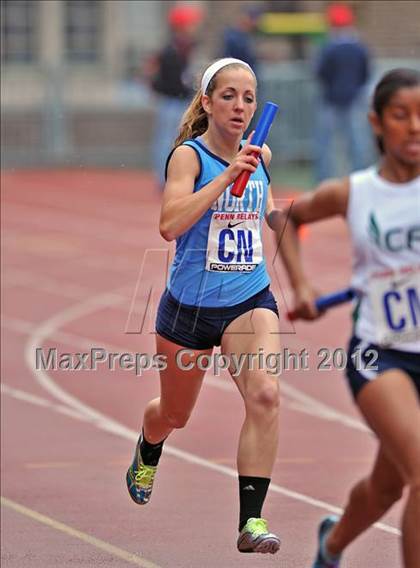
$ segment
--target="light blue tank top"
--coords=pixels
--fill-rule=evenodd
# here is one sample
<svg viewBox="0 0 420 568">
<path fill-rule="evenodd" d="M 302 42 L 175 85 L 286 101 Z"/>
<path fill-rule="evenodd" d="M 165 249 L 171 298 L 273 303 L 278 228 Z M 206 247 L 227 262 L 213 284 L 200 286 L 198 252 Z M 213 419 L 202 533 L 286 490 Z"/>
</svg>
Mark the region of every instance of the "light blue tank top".
<svg viewBox="0 0 420 568">
<path fill-rule="evenodd" d="M 223 307 L 230 306 L 243 302 L 266 287 L 270 282 L 263 255 L 261 233 L 267 199 L 267 192 L 270 179 L 262 159 L 256 171 L 252 174 L 241 198 L 234 197 L 230 193 L 231 186 L 227 187 L 208 211 L 188 230 L 176 240 L 176 253 L 170 272 L 168 288 L 172 295 L 182 304 L 206 307 Z M 200 164 L 200 173 L 195 183 L 194 192 L 199 191 L 229 166 L 228 162 L 212 153 L 199 138 L 183 142 L 196 151 Z"/>
</svg>

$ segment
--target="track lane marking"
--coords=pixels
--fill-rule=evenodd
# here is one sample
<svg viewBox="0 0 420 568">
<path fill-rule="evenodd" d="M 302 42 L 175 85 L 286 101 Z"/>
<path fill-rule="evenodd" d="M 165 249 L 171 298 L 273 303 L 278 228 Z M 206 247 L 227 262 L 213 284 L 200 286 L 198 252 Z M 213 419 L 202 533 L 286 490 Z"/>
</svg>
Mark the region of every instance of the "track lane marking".
<svg viewBox="0 0 420 568">
<path fill-rule="evenodd" d="M 282 393 L 287 395 L 292 400 L 287 404 L 288 408 L 330 421 L 336 421 L 354 429 L 372 434 L 370 428 L 363 422 L 334 409 L 306 394 L 295 387 L 289 385 L 283 376 Z M 84 300 L 91 291 L 79 285 L 69 285 L 63 287 L 57 280 L 42 276 L 26 270 L 18 269 L 12 269 L 11 276 L 12 281 L 24 285 L 28 283 L 39 285 L 39 289 L 46 292 L 50 292 L 59 290 L 65 292 L 67 296 L 75 299 Z M 98 342 L 89 338 L 66 332 L 55 332 L 54 340 L 89 349 Z M 205 384 L 227 391 L 236 391 L 236 387 L 231 382 L 224 380 L 207 373 L 205 380 Z M 25 327 L 25 321 L 19 327 L 19 321 L 13 326 L 14 318 L 5 316 L 3 325 L 14 327 L 18 331 L 29 333 L 34 330 L 35 324 L 30 327 Z M 121 294 L 121 301 L 112 307 L 125 310 L 131 300 L 126 296 Z M 101 347 L 109 351 L 122 352 L 123 348 L 101 342 Z M 132 291 L 124 288 L 126 294 Z"/>
<path fill-rule="evenodd" d="M 281 394 L 286 396 L 289 400 L 284 400 L 282 404 L 289 409 L 307 414 L 311 416 L 329 421 L 334 421 L 353 429 L 371 434 L 371 430 L 362 422 L 323 403 L 306 394 L 289 384 L 283 379 L 281 386 Z M 100 344 L 100 346 L 109 352 L 123 352 L 128 350 L 122 347 L 103 342 L 87 337 L 67 332 L 60 331 L 56 331 L 49 336 L 49 339 L 53 339 L 58 342 L 75 346 L 89 350 L 95 345 Z M 19 319 L 3 315 L 2 326 L 17 332 L 29 335 L 34 332 L 36 325 Z M 208 386 L 229 392 L 236 392 L 236 387 L 231 380 L 225 378 L 217 377 L 208 372 L 204 381 L 204 385 Z M 120 301 L 124 301 L 122 297 Z"/>
<path fill-rule="evenodd" d="M 5 497 L 1 496 L 1 505 L 7 508 L 19 513 L 24 516 L 36 521 L 53 529 L 73 537 L 99 549 L 128 563 L 145 568 L 161 568 L 160 566 L 136 554 L 127 551 L 98 538 L 70 526 L 22 505 Z"/>
<path fill-rule="evenodd" d="M 108 236 L 115 234 L 116 224 L 112 220 L 101 221 L 89 215 L 82 218 L 81 213 L 77 213 L 77 219 L 72 213 L 60 212 L 60 218 L 51 216 L 49 212 L 46 212 L 44 207 L 34 205 L 29 207 L 24 205 L 13 202 L 7 202 L 8 218 L 13 220 L 13 226 L 6 229 L 6 233 L 11 234 L 23 234 L 22 221 L 24 224 L 24 231 L 30 232 L 37 228 L 45 231 L 45 220 L 48 219 L 48 233 L 56 232 L 63 233 L 68 236 L 69 232 L 76 235 L 77 238 L 94 239 L 98 241 L 105 241 L 115 244 L 115 236 Z M 120 222 L 121 228 L 118 235 L 118 241 L 123 244 L 134 247 L 138 250 L 139 244 L 142 241 L 141 236 L 141 232 L 136 224 L 129 226 Z"/>
<path fill-rule="evenodd" d="M 24 354 L 25 360 L 29 368 L 40 385 L 60 401 L 84 415 L 98 428 L 126 438 L 136 442 L 138 438 L 138 432 L 133 431 L 117 421 L 105 415 L 71 395 L 52 380 L 50 376 L 40 369 L 35 369 L 33 364 L 34 360 L 33 355 L 37 347 L 41 345 L 60 328 L 78 318 L 92 313 L 108 304 L 113 305 L 119 302 L 118 290 L 103 294 L 73 305 L 57 313 L 37 326 L 25 345 Z M 237 478 L 237 473 L 235 469 L 220 465 L 170 445 L 165 445 L 166 454 L 172 455 L 189 463 L 195 464 L 207 469 L 216 471 L 230 477 Z M 327 511 L 341 514 L 343 510 L 324 501 L 285 488 L 271 482 L 268 490 Z M 396 535 L 400 534 L 399 530 L 383 523 L 375 523 L 375 527 L 383 531 Z"/>
<path fill-rule="evenodd" d="M 1 393 L 8 395 L 15 399 L 36 405 L 41 407 L 48 408 L 59 413 L 81 421 L 87 421 L 85 415 L 70 407 L 53 402 L 28 392 L 13 388 L 3 382 L 0 384 Z"/>
<path fill-rule="evenodd" d="M 33 356 L 37 347 L 41 345 L 58 330 L 66 324 L 77 319 L 88 315 L 104 307 L 113 306 L 121 302 L 120 289 L 113 292 L 105 293 L 75 304 L 57 313 L 37 326 L 29 338 L 25 346 L 25 361 L 39 384 L 56 398 L 72 409 L 83 415 L 98 428 L 137 442 L 138 433 L 92 408 L 71 395 L 52 380 L 45 371 L 34 369 Z M 165 444 L 166 453 L 193 464 L 236 478 L 237 474 L 236 470 L 217 464 L 193 454 Z M 330 512 L 341 514 L 342 509 L 324 501 L 293 491 L 272 483 L 269 490 L 296 500 Z M 375 523 L 375 527 L 383 531 L 396 535 L 401 535 L 399 530 L 383 523 Z M 312 398 L 299 392 L 306 401 Z"/>
<path fill-rule="evenodd" d="M 103 430 L 135 442 L 138 440 L 138 433 L 128 428 L 113 419 L 109 418 L 90 407 L 79 401 L 76 412 L 79 413 L 83 407 L 90 415 L 83 420 L 90 422 L 99 429 Z M 203 458 L 170 445 L 165 444 L 165 453 L 194 465 L 209 469 L 236 479 L 238 472 L 234 469 L 213 461 Z M 329 503 L 285 488 L 274 483 L 271 483 L 268 490 L 276 493 L 313 506 L 320 509 L 342 515 L 343 509 L 332 505 Z M 398 536 L 402 533 L 397 529 L 383 523 L 377 522 L 374 526 L 382 531 Z M 74 398 L 63 390 L 66 400 Z M 50 403 L 47 407 L 53 411 L 54 405 Z M 76 404 L 79 399 L 75 399 Z M 55 386 L 61 391 L 60 387 Z"/>
</svg>

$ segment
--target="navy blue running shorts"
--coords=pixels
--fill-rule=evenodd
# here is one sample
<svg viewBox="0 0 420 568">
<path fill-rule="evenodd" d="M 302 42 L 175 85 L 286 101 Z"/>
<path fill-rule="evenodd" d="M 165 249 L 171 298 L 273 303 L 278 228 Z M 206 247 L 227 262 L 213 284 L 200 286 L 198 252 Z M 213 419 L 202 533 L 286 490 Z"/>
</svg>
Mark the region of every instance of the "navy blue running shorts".
<svg viewBox="0 0 420 568">
<path fill-rule="evenodd" d="M 418 353 L 382 348 L 374 344 L 373 345 L 354 336 L 350 340 L 348 351 L 346 374 L 349 386 L 355 399 L 365 384 L 374 379 L 379 374 L 391 369 L 400 369 L 407 373 L 411 378 L 420 398 L 420 354 Z"/>
<path fill-rule="evenodd" d="M 179 303 L 167 289 L 162 296 L 158 309 L 156 325 L 156 332 L 163 337 L 181 346 L 199 350 L 205 350 L 221 344 L 222 336 L 227 326 L 235 319 L 243 314 L 256 308 L 265 308 L 272 311 L 279 317 L 276 301 L 268 286 L 261 291 L 241 303 L 228 307 L 221 308 L 215 307 L 198 307 Z"/>
</svg>

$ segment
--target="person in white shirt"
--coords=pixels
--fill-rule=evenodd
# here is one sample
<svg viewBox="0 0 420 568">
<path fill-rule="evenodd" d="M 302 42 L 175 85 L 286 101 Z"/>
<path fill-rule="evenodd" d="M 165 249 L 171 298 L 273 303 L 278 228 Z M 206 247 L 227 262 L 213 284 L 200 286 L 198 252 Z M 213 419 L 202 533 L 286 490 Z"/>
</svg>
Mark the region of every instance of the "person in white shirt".
<svg viewBox="0 0 420 568">
<path fill-rule="evenodd" d="M 327 517 L 321 523 L 319 529 L 319 546 L 313 568 L 337 568 L 343 551 L 355 538 L 380 518 L 402 496 L 403 488 L 407 489 L 401 526 L 403 562 L 404 568 L 417 568 L 420 564 L 420 540 L 417 535 L 420 524 L 420 164 L 420 72 L 408 69 L 396 69 L 385 74 L 376 87 L 369 118 L 382 155 L 379 165 L 352 174 L 347 178 L 326 180 L 314 191 L 303 196 L 293 203 L 280 247 L 280 251 L 295 295 L 294 313 L 300 318 L 311 320 L 321 315 L 314 305 L 315 293 L 311 282 L 305 274 L 300 259 L 297 232 L 298 226 L 340 214 L 347 222 L 353 247 L 353 287 L 359 295 L 355 308 L 353 337 L 350 342 L 346 375 L 356 403 L 367 422 L 378 438 L 379 450 L 371 473 L 352 488 L 347 506 L 341 518 Z"/>
</svg>

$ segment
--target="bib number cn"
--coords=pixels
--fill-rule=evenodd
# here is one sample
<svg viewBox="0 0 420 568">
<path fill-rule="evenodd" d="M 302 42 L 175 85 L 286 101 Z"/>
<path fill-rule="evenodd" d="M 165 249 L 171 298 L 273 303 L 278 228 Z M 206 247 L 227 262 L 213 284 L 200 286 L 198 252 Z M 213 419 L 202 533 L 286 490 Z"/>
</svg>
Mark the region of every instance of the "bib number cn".
<svg viewBox="0 0 420 568">
<path fill-rule="evenodd" d="M 370 285 L 370 295 L 374 312 L 378 342 L 384 345 L 392 343 L 405 342 L 420 340 L 420 266 L 414 267 L 404 267 L 397 271 L 390 271 L 385 273 L 373 275 Z"/>
<path fill-rule="evenodd" d="M 207 250 L 206 270 L 214 272 L 252 272 L 262 260 L 262 245 L 260 235 L 260 222 L 259 213 L 253 212 L 244 212 L 228 213 L 214 212 L 210 223 Z"/>
</svg>

